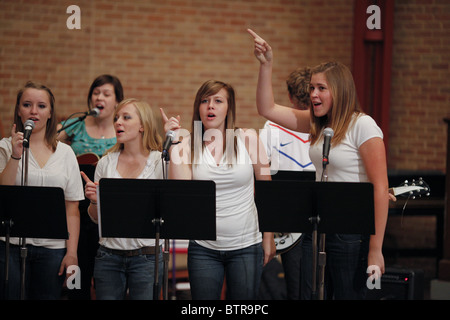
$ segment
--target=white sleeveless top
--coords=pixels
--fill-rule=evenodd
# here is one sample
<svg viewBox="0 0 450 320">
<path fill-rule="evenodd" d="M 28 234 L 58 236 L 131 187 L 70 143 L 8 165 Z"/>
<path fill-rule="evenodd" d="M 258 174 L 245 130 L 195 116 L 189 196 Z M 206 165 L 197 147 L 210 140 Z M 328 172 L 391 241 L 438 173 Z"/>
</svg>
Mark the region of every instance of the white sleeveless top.
<svg viewBox="0 0 450 320">
<path fill-rule="evenodd" d="M 213 180 L 216 184 L 216 241 L 197 241 L 197 243 L 207 248 L 217 250 L 232 250 L 241 249 L 262 242 L 262 236 L 259 230 L 257 210 L 254 198 L 254 175 L 252 163 L 243 142 L 238 138 L 237 149 L 238 147 L 238 163 L 231 166 L 225 163 L 225 152 L 223 157 L 221 163 L 217 165 L 210 151 L 205 147 L 203 151 L 201 164 L 192 164 L 193 179 L 198 180 Z"/>
</svg>

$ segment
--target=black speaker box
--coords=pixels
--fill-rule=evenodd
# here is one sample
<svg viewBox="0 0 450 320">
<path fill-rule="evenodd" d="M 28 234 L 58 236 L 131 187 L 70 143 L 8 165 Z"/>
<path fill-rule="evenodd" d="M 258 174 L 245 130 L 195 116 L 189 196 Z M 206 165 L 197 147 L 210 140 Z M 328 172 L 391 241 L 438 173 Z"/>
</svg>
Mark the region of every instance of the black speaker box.
<svg viewBox="0 0 450 320">
<path fill-rule="evenodd" d="M 422 270 L 405 269 L 397 268 L 386 268 L 385 273 L 381 278 L 380 289 L 373 288 L 368 290 L 366 297 L 366 300 L 423 300 L 424 296 L 424 274 Z"/>
</svg>

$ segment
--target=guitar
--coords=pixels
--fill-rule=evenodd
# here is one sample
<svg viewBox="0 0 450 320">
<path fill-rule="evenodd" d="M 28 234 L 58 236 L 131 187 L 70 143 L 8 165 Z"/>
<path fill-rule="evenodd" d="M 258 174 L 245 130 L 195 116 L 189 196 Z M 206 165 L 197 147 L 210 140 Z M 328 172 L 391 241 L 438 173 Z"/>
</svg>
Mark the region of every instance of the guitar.
<svg viewBox="0 0 450 320">
<path fill-rule="evenodd" d="M 96 165 L 100 158 L 97 154 L 93 153 L 85 153 L 78 156 L 77 155 L 77 160 L 79 165 Z"/>
<path fill-rule="evenodd" d="M 281 254 L 287 252 L 300 242 L 300 240 L 302 233 L 274 233 L 274 239 L 276 247 L 276 255 Z"/>
<path fill-rule="evenodd" d="M 426 182 L 421 178 L 417 181 L 413 179 L 410 183 L 406 179 L 402 184 L 397 187 L 391 188 L 389 189 L 389 193 L 395 196 L 412 197 L 414 200 L 417 196 L 421 197 L 423 195 L 429 196 L 431 191 L 430 192 L 430 188 Z"/>
<path fill-rule="evenodd" d="M 389 193 L 396 197 L 398 196 L 409 197 L 414 199 L 423 195 L 429 196 L 431 191 L 427 183 L 421 178 L 417 181 L 413 179 L 410 183 L 407 179 L 400 185 L 397 187 L 389 188 Z M 281 254 L 286 252 L 292 248 L 299 243 L 302 233 L 285 233 L 278 232 L 274 233 L 274 237 L 276 248 L 276 254 Z"/>
</svg>

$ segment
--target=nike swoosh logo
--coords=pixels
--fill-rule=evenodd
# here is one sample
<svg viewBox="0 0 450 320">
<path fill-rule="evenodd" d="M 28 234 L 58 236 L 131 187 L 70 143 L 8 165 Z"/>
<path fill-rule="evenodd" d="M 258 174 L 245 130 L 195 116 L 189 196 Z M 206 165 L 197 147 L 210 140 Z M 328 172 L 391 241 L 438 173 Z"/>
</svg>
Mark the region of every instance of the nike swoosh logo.
<svg viewBox="0 0 450 320">
<path fill-rule="evenodd" d="M 292 143 L 292 141 L 290 142 L 282 144 L 284 143 L 280 143 L 280 147 L 283 147 L 287 145 Z"/>
</svg>

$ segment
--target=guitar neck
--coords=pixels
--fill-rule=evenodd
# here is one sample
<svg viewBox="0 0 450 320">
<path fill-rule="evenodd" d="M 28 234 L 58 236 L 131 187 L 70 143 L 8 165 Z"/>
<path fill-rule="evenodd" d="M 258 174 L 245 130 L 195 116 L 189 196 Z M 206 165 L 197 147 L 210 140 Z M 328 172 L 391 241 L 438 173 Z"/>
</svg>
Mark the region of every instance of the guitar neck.
<svg viewBox="0 0 450 320">
<path fill-rule="evenodd" d="M 405 194 L 407 193 L 420 191 L 425 189 L 424 187 L 416 186 L 399 186 L 401 187 L 389 188 L 389 193 L 393 194 L 395 196 Z"/>
</svg>

